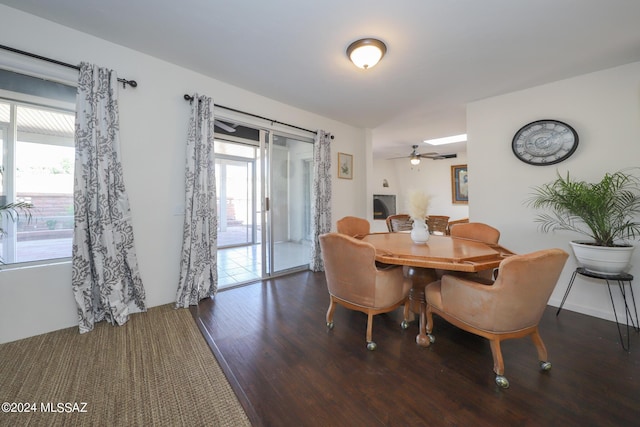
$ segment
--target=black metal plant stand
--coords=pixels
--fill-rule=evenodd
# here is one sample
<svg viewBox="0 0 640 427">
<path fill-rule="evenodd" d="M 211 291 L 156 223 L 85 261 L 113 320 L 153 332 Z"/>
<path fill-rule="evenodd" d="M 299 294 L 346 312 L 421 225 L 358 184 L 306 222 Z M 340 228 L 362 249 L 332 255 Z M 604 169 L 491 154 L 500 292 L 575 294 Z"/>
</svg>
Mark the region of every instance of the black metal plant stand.
<svg viewBox="0 0 640 427">
<path fill-rule="evenodd" d="M 591 272 L 579 266 L 573 273 L 567 289 L 562 300 L 561 304 L 555 315 L 558 316 L 572 287 L 577 274 L 606 281 L 612 305 L 621 344 L 625 351 L 629 351 L 630 347 L 630 333 L 629 320 L 635 332 L 640 332 L 640 324 L 638 321 L 638 314 L 632 286 L 633 275 L 625 273 L 614 275 L 607 275 Z M 625 306 L 627 337 L 626 344 L 626 348 L 623 338 L 611 290 L 610 281 L 616 281 L 621 292 Z M 635 323 L 627 299 L 627 293 L 630 294 L 635 316 Z M 628 284 L 629 290 L 624 287 Z"/>
</svg>

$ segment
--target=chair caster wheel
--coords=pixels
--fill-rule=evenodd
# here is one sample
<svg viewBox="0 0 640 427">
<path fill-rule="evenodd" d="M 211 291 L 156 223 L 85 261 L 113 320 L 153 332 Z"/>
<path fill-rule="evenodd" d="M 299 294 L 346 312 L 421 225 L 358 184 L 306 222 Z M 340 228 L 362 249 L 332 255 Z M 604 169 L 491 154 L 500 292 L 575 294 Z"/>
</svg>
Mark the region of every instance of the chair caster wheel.
<svg viewBox="0 0 640 427">
<path fill-rule="evenodd" d="M 550 362 L 546 361 L 540 361 L 540 366 L 541 370 L 545 371 L 549 371 L 550 370 L 552 366 Z"/>
<path fill-rule="evenodd" d="M 376 350 L 377 346 L 375 342 L 368 342 L 367 344 L 367 348 L 369 351 L 373 351 Z"/>
<path fill-rule="evenodd" d="M 405 320 L 403 320 L 401 324 L 401 328 L 404 329 L 408 329 L 409 325 L 409 322 Z"/>
<path fill-rule="evenodd" d="M 334 327 L 334 323 L 332 320 L 331 322 L 327 322 L 326 325 L 329 330 L 332 330 Z"/>
<path fill-rule="evenodd" d="M 501 375 L 497 375 L 495 379 L 496 384 L 500 387 L 503 388 L 507 388 L 509 387 L 509 383 L 508 381 L 505 377 Z"/>
</svg>

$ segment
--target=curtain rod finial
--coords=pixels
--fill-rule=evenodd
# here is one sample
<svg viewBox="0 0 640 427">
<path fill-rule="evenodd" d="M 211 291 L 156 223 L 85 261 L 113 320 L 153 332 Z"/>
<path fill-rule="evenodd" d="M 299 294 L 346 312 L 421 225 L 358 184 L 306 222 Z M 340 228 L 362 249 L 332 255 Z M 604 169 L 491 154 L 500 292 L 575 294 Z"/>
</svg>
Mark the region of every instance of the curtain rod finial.
<svg viewBox="0 0 640 427">
<path fill-rule="evenodd" d="M 129 80 L 121 78 L 118 78 L 118 81 L 123 84 L 123 89 L 126 89 L 127 84 L 133 88 L 134 88 L 138 86 L 138 83 L 134 80 Z"/>
</svg>

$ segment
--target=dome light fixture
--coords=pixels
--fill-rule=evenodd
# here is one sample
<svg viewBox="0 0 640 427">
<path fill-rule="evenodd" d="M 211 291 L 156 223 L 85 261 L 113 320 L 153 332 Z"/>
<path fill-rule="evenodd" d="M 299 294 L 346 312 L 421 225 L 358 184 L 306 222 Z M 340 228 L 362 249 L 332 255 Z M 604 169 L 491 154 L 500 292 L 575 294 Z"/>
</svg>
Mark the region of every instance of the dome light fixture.
<svg viewBox="0 0 640 427">
<path fill-rule="evenodd" d="M 346 52 L 351 61 L 358 67 L 366 70 L 371 68 L 376 65 L 385 54 L 387 49 L 385 44 L 380 40 L 372 38 L 365 38 L 353 42 L 348 47 Z"/>
<path fill-rule="evenodd" d="M 410 159 L 410 163 L 415 166 L 420 164 L 421 160 L 419 155 L 412 155 Z"/>
</svg>

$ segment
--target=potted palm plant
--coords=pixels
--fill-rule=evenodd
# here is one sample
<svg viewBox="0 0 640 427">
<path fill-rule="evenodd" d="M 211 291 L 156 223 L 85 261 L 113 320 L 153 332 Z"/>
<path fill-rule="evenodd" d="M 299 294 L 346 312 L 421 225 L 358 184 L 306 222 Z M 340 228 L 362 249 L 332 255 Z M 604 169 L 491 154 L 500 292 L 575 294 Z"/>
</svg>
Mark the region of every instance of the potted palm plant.
<svg viewBox="0 0 640 427">
<path fill-rule="evenodd" d="M 31 220 L 31 210 L 34 206 L 30 203 L 26 202 L 14 202 L 16 203 L 0 204 L 0 220 L 6 218 L 12 221 L 17 221 L 20 217 L 21 213 L 27 220 Z M 1 220 L 0 222 L 0 237 L 4 234 L 4 230 L 1 226 Z"/>
<path fill-rule="evenodd" d="M 5 230 L 1 227 L 5 219 L 12 221 L 17 221 L 22 214 L 29 222 L 31 219 L 31 210 L 33 207 L 32 203 L 22 202 L 6 203 L 6 196 L 0 196 L 0 239 L 2 239 L 5 234 Z M 3 173 L 3 169 L 0 165 L 0 178 L 2 178 Z M 0 264 L 2 264 L 2 258 L 0 258 Z M 0 179 L 0 189 L 2 182 Z"/>
<path fill-rule="evenodd" d="M 568 230 L 587 236 L 589 240 L 579 240 L 571 242 L 572 249 L 579 264 L 588 271 L 608 275 L 615 275 L 623 272 L 628 268 L 634 247 L 630 241 L 640 235 L 640 181 L 629 169 L 612 173 L 606 173 L 599 182 L 593 183 L 572 179 L 567 171 L 566 177 L 559 175 L 554 181 L 535 187 L 533 195 L 528 201 L 529 206 L 538 209 L 545 209 L 550 212 L 539 214 L 536 218 L 542 231 Z"/>
<path fill-rule="evenodd" d="M 30 203 L 24 202 L 7 203 L 3 203 L 0 196 L 0 241 L 6 233 L 2 227 L 3 222 L 6 218 L 12 221 L 17 221 L 22 214 L 29 222 L 31 218 L 31 210 L 34 206 Z M 0 258 L 0 265 L 3 264 L 2 258 Z"/>
</svg>

